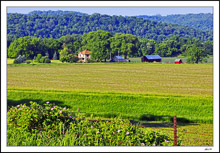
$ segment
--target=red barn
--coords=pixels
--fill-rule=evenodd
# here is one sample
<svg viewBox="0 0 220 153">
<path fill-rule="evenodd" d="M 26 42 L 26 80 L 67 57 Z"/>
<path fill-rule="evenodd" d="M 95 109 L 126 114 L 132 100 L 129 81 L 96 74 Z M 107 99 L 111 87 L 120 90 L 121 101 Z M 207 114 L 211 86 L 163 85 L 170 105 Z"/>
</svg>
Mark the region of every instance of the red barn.
<svg viewBox="0 0 220 153">
<path fill-rule="evenodd" d="M 181 64 L 182 62 L 182 60 L 180 59 L 175 59 L 175 64 Z"/>
<path fill-rule="evenodd" d="M 158 55 L 144 55 L 141 60 L 143 61 L 141 62 L 161 62 L 162 60 L 162 58 Z"/>
</svg>

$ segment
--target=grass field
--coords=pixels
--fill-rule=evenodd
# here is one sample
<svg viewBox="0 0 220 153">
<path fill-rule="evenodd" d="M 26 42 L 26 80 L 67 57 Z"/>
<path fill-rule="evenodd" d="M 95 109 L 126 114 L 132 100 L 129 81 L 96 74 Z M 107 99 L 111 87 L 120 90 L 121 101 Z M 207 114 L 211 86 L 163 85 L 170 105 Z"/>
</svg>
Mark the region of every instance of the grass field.
<svg viewBox="0 0 220 153">
<path fill-rule="evenodd" d="M 7 76 L 8 80 L 7 84 L 8 88 L 19 89 L 43 89 L 52 90 L 75 91 L 109 92 L 138 93 L 180 95 L 189 95 L 212 96 L 213 88 L 213 68 L 212 64 L 188 64 L 176 65 L 170 64 L 126 63 L 111 63 L 71 64 L 54 64 L 46 64 L 30 65 L 26 64 L 20 65 L 8 65 L 7 72 Z"/>
<path fill-rule="evenodd" d="M 111 118 L 120 115 L 124 118 L 132 120 L 138 120 L 144 123 L 151 121 L 171 122 L 174 115 L 177 115 L 180 130 L 187 129 L 192 132 L 198 132 L 198 128 L 200 133 L 212 133 L 213 111 L 213 64 L 185 64 L 177 65 L 173 64 L 145 63 L 84 63 L 72 64 L 64 63 L 60 64 L 55 61 L 49 64 L 22 64 L 18 65 L 10 64 L 7 65 L 7 92 L 8 106 L 10 106 L 33 101 L 43 104 L 47 101 L 53 102 L 58 105 L 68 107 L 74 111 L 78 108 L 88 117 L 92 114 L 105 118 Z M 200 137 L 205 141 L 194 141 L 199 137 L 196 135 L 192 136 L 179 133 L 179 136 L 185 139 L 184 145 L 212 145 L 212 139 L 207 139 Z"/>
<path fill-rule="evenodd" d="M 60 105 L 69 107 L 75 111 L 79 108 L 81 112 L 86 112 L 88 117 L 92 113 L 97 116 L 108 117 L 113 117 L 118 116 L 121 114 L 123 118 L 126 118 L 134 120 L 149 120 L 172 121 L 172 116 L 177 115 L 179 122 L 193 122 L 212 123 L 212 98 L 206 98 L 179 96 L 168 96 L 146 95 L 136 95 L 120 93 L 104 93 L 92 92 L 94 93 L 86 92 L 58 91 L 31 90 L 16 90 L 8 89 L 8 104 L 12 104 L 16 105 L 22 103 L 27 103 L 30 101 L 35 101 L 43 104 L 46 101 L 50 101 Z"/>
</svg>

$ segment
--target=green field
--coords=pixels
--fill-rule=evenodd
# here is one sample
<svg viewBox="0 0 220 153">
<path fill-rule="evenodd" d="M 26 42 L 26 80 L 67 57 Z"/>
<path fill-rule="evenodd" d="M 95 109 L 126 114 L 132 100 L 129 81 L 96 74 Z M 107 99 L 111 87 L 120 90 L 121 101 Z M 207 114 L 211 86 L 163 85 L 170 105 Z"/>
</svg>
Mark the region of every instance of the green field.
<svg viewBox="0 0 220 153">
<path fill-rule="evenodd" d="M 212 134 L 213 110 L 213 64 L 184 64 L 178 65 L 172 64 L 150 63 L 85 63 L 71 64 L 65 63 L 61 64 L 54 62 L 49 64 L 22 64 L 18 65 L 10 64 L 7 65 L 7 92 L 8 106 L 10 106 L 33 101 L 43 104 L 47 101 L 53 102 L 58 105 L 68 107 L 75 112 L 78 108 L 88 117 L 92 114 L 97 117 L 110 118 L 121 115 L 122 118 L 144 122 L 154 121 L 171 122 L 174 115 L 177 116 L 180 129 L 189 127 L 191 131 L 208 128 L 204 131 L 200 131 L 200 133 L 208 132 Z M 205 142 L 197 143 L 193 141 L 187 140 L 195 145 L 201 145 Z M 205 144 L 212 145 L 212 142 Z M 185 142 L 185 146 L 190 144 Z M 190 138 L 194 137 L 189 135 Z"/>
</svg>

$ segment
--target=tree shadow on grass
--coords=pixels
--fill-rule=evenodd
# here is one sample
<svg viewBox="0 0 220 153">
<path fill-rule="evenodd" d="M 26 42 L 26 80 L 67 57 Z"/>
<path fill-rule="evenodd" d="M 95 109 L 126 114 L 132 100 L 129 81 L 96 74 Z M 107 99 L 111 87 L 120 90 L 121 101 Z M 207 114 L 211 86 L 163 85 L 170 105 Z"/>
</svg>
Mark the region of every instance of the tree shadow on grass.
<svg viewBox="0 0 220 153">
<path fill-rule="evenodd" d="M 130 122 L 135 125 L 138 125 L 146 127 L 162 127 L 173 128 L 174 123 L 173 122 L 173 116 L 166 115 L 156 116 L 158 115 L 144 114 L 139 118 L 140 120 L 141 121 L 137 121 L 131 120 Z M 197 125 L 199 124 L 194 123 L 191 121 L 185 118 L 179 117 L 177 117 L 177 125 L 182 126 L 193 125 Z"/>
<path fill-rule="evenodd" d="M 7 109 L 11 108 L 12 106 L 16 106 L 21 104 L 25 104 L 26 106 L 30 106 L 30 102 L 33 101 L 31 102 L 35 102 L 41 105 L 45 104 L 47 102 L 41 99 L 27 99 L 15 100 L 7 99 Z M 70 106 L 66 105 L 64 105 L 64 103 L 62 101 L 50 100 L 52 104 L 57 105 L 63 107 L 70 108 Z"/>
</svg>

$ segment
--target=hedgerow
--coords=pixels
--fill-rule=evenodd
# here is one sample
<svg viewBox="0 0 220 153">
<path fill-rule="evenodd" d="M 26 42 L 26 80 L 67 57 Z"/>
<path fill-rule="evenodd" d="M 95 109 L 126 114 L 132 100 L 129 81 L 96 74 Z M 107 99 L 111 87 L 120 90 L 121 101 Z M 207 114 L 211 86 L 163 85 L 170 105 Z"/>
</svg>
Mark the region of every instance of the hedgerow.
<svg viewBox="0 0 220 153">
<path fill-rule="evenodd" d="M 95 120 L 89 120 L 84 118 L 83 114 L 78 112 L 76 113 L 65 107 L 63 108 L 47 102 L 43 105 L 40 105 L 35 102 L 30 102 L 30 106 L 23 105 L 21 104 L 10 108 L 7 113 L 7 122 L 8 126 L 7 135 L 7 144 L 10 146 L 173 146 L 173 142 L 171 138 L 158 132 L 152 131 L 148 131 L 136 126 L 131 126 L 129 120 L 123 120 L 119 117 L 115 118 L 110 121 L 102 121 L 101 119 Z M 181 142 L 179 140 L 178 144 L 179 146 Z"/>
</svg>

